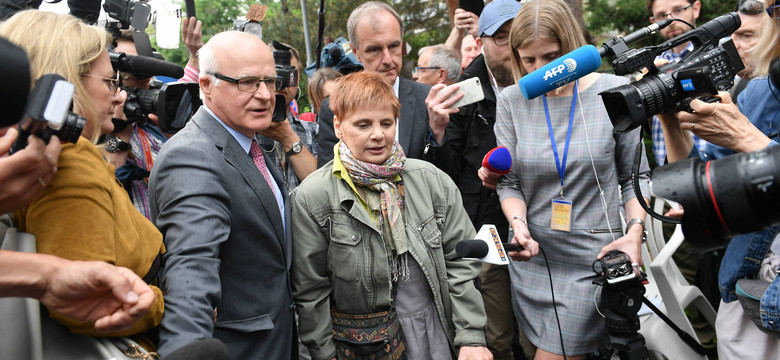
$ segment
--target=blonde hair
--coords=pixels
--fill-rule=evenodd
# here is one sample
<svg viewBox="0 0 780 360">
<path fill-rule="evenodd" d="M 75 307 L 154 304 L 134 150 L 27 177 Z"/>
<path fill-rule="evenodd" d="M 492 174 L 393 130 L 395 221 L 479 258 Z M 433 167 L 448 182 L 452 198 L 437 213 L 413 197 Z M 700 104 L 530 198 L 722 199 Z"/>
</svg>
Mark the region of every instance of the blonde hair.
<svg viewBox="0 0 780 360">
<path fill-rule="evenodd" d="M 88 25 L 74 16 L 36 10 L 28 10 L 19 12 L 0 24 L 0 35 L 24 49 L 29 57 L 32 83 L 46 73 L 55 73 L 62 76 L 69 82 L 75 85 L 75 92 L 73 97 L 74 111 L 85 117 L 88 122 L 86 127 L 90 132 L 81 135 L 95 142 L 100 134 L 100 120 L 91 105 L 91 100 L 83 83 L 83 77 L 91 71 L 94 62 L 107 48 L 111 41 L 111 35 L 100 27 Z"/>
<path fill-rule="evenodd" d="M 780 47 L 777 43 L 780 38 L 780 20 L 766 16 L 763 20 L 763 23 L 758 42 L 753 49 L 753 58 L 752 62 L 755 67 L 755 75 L 764 75 L 768 74 L 770 64 L 772 60 L 780 56 Z M 775 0 L 766 0 L 765 8 L 775 4 Z"/>
<path fill-rule="evenodd" d="M 538 0 L 529 2 L 525 2 L 514 18 L 510 31 L 510 38 L 512 66 L 512 70 L 516 81 L 527 73 L 516 50 L 527 46 L 537 39 L 543 39 L 559 43 L 561 54 L 565 54 L 581 46 L 586 45 L 586 40 L 578 21 L 567 4 L 561 0 Z"/>
</svg>

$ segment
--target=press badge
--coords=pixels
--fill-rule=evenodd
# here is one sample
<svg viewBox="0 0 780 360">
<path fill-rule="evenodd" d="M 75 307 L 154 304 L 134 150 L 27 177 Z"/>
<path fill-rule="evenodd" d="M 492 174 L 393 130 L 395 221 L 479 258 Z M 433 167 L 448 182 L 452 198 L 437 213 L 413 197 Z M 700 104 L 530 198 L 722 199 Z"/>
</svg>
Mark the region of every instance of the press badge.
<svg viewBox="0 0 780 360">
<path fill-rule="evenodd" d="M 572 202 L 562 199 L 552 199 L 552 206 L 551 229 L 556 230 L 570 232 L 571 226 L 571 220 Z"/>
</svg>

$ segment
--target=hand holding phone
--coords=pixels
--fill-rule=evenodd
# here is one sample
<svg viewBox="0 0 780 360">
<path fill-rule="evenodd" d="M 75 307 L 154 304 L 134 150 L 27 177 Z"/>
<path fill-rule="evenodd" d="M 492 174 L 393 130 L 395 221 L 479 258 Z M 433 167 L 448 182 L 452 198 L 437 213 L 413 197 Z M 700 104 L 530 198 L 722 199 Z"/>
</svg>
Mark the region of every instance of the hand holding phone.
<svg viewBox="0 0 780 360">
<path fill-rule="evenodd" d="M 484 99 L 484 93 L 482 89 L 481 83 L 478 77 L 473 77 L 457 83 L 450 85 L 447 87 L 460 86 L 460 92 L 465 94 L 462 98 L 449 106 L 449 108 L 457 108 L 475 103 Z M 459 92 L 455 92 L 450 98 L 454 97 Z M 447 89 L 446 87 L 443 91 Z"/>
</svg>

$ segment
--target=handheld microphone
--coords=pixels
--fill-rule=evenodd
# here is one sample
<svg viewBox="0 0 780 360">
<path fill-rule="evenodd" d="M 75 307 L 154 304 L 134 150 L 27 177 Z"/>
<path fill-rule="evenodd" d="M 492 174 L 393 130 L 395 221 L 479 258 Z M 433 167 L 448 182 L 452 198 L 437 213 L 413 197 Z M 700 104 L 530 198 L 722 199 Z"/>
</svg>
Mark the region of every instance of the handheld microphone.
<svg viewBox="0 0 780 360">
<path fill-rule="evenodd" d="M 522 77 L 518 82 L 519 87 L 524 97 L 529 100 L 533 99 L 539 96 L 578 79 L 597 70 L 601 65 L 601 58 L 597 49 L 592 45 L 586 45 L 568 53 L 540 68 Z"/>
<path fill-rule="evenodd" d="M 231 360 L 232 356 L 225 344 L 221 341 L 215 338 L 210 338 L 197 341 L 193 343 L 184 346 L 174 351 L 167 356 L 165 356 L 165 360 L 189 360 L 193 359 L 204 360 Z"/>
<path fill-rule="evenodd" d="M 482 240 L 474 239 L 476 240 L 460 240 L 456 246 L 456 252 L 459 257 L 468 258 L 483 258 L 487 256 L 490 249 L 488 244 Z M 521 245 L 513 243 L 500 243 L 506 252 L 522 251 L 524 249 Z"/>
<path fill-rule="evenodd" d="M 166 76 L 178 79 L 184 75 L 184 69 L 177 64 L 147 56 L 139 56 L 122 53 L 109 53 L 112 65 L 115 70 L 134 74 L 137 78 L 148 78 L 157 75 Z"/>
<path fill-rule="evenodd" d="M 515 244 L 503 244 L 500 239 L 495 226 L 487 224 L 482 226 L 476 236 L 476 240 L 461 240 L 456 246 L 456 253 L 459 257 L 475 259 L 484 262 L 500 265 L 507 265 L 510 261 L 505 251 L 518 251 L 522 250 L 522 246 Z"/>
<path fill-rule="evenodd" d="M 491 172 L 501 175 L 505 175 L 511 170 L 512 162 L 511 154 L 506 147 L 501 146 L 490 150 L 483 158 L 482 165 L 484 167 Z"/>
</svg>

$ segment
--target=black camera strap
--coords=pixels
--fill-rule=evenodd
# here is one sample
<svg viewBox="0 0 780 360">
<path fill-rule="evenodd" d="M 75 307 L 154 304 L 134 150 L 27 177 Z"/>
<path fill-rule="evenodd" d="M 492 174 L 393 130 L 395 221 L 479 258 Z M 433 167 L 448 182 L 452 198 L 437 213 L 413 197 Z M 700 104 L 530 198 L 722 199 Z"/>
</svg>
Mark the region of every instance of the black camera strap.
<svg viewBox="0 0 780 360">
<path fill-rule="evenodd" d="M 640 134 L 640 138 L 636 148 L 634 160 L 632 167 L 631 177 L 635 195 L 641 207 L 651 216 L 661 221 L 676 224 L 680 224 L 683 222 L 680 218 L 665 216 L 654 212 L 647 204 L 642 194 L 638 177 L 638 173 L 641 162 L 641 157 L 643 153 L 643 142 L 641 132 Z"/>
</svg>

